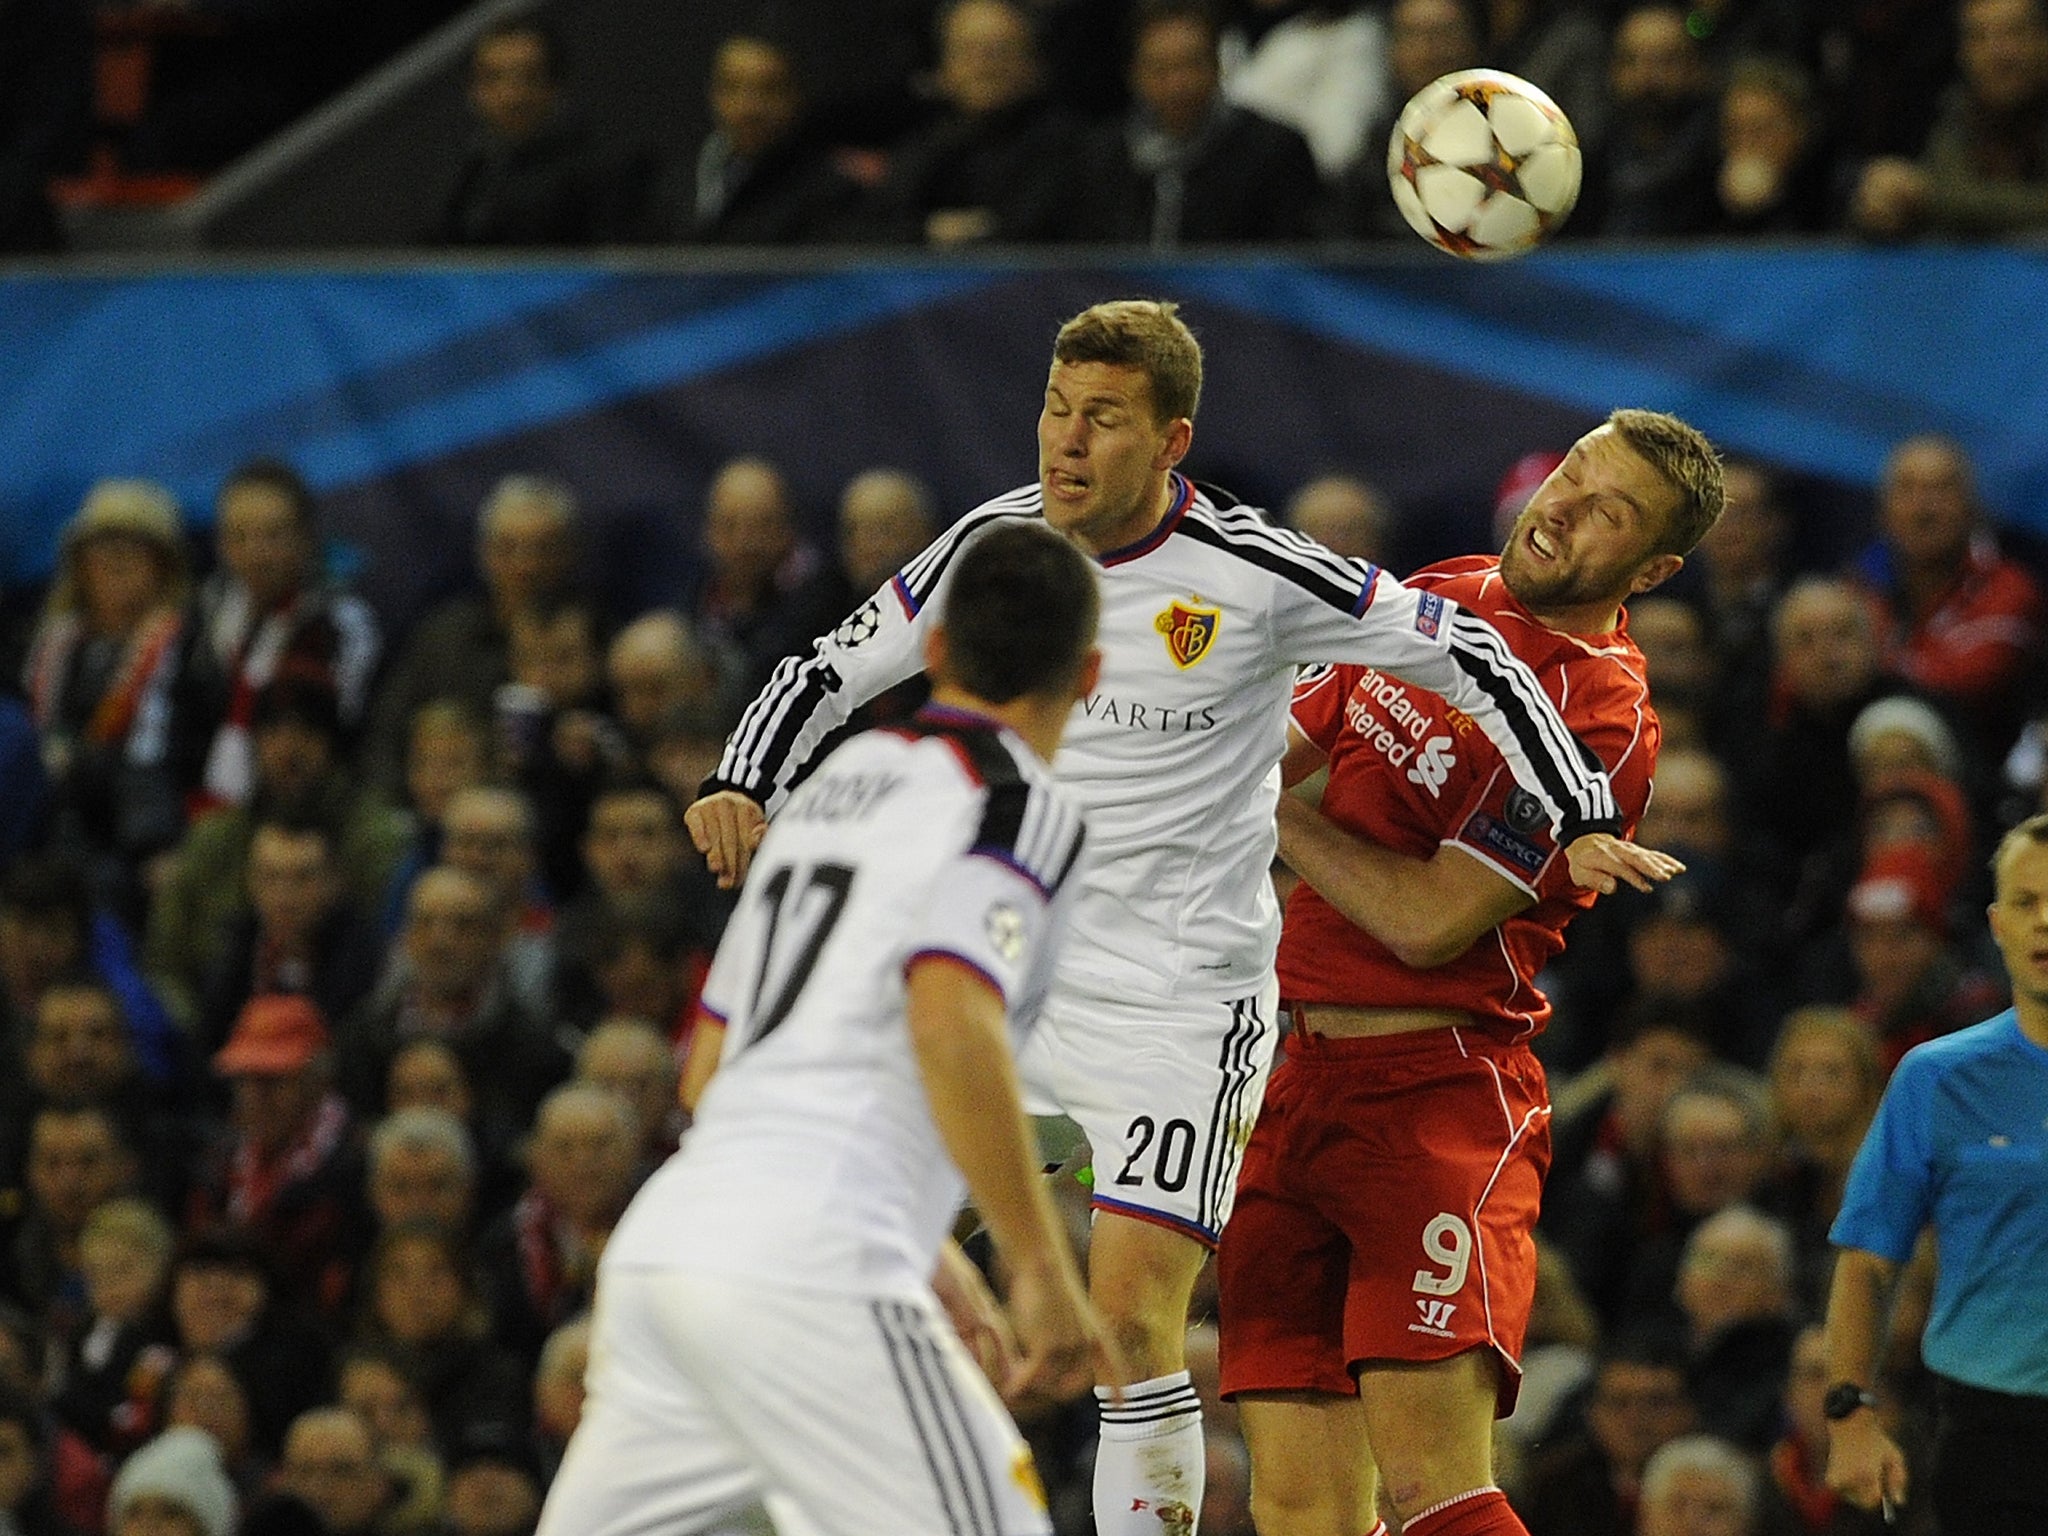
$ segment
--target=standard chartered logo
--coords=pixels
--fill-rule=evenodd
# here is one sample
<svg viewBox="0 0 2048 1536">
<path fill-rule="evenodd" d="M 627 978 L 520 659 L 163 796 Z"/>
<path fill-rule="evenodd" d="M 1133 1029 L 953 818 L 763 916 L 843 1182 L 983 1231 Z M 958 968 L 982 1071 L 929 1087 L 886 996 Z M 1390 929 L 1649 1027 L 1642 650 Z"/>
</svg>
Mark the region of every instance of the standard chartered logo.
<svg viewBox="0 0 2048 1536">
<path fill-rule="evenodd" d="M 1434 797 L 1440 797 L 1441 790 L 1455 761 L 1455 755 L 1449 750 L 1454 744 L 1450 736 L 1433 736 L 1423 743 L 1420 753 L 1406 775 L 1409 781 L 1424 787 Z"/>
</svg>

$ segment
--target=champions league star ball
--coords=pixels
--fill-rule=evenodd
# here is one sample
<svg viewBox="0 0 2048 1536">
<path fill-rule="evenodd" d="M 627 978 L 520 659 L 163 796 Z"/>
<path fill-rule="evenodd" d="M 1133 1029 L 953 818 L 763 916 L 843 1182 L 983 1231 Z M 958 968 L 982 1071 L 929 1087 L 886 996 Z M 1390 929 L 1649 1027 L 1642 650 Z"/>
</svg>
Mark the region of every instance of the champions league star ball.
<svg viewBox="0 0 2048 1536">
<path fill-rule="evenodd" d="M 1496 70 L 1476 69 L 1446 75 L 1417 92 L 1398 118 L 1389 146 L 1388 169 L 1394 200 L 1409 224 L 1428 241 L 1455 256 L 1476 260 L 1502 260 L 1534 248 L 1560 226 L 1578 198 L 1582 162 L 1575 129 L 1545 92 L 1521 78 Z"/>
</svg>

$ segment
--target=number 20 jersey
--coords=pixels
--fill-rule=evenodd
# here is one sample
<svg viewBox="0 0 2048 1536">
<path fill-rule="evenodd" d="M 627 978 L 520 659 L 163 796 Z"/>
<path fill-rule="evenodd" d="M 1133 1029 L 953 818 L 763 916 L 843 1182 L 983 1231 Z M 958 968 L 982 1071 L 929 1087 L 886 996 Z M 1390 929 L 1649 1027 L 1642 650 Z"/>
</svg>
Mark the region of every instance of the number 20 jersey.
<svg viewBox="0 0 2048 1536">
<path fill-rule="evenodd" d="M 858 735 L 832 754 L 782 807 L 752 864 L 740 903 L 706 981 L 702 1005 L 726 1027 L 721 1063 L 681 1149 L 648 1180 L 607 1245 L 605 1265 L 690 1268 L 808 1288 L 873 1295 L 922 1294 L 965 1191 L 930 1113 L 906 1023 L 906 969 L 930 957 L 974 970 L 1004 997 L 1015 1047 L 1043 1008 L 1085 834 L 1079 814 L 1021 738 L 981 717 L 930 707 L 907 727 Z"/>
</svg>

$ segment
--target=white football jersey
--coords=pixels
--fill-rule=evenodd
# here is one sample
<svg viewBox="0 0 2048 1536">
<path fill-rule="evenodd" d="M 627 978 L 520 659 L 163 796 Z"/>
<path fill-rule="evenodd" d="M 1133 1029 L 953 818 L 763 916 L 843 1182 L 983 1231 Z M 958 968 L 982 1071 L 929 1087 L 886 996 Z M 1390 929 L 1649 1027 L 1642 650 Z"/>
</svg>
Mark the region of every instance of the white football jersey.
<svg viewBox="0 0 2048 1536">
<path fill-rule="evenodd" d="M 1281 924 L 1267 874 L 1278 842 L 1273 817 L 1295 667 L 1335 659 L 1361 662 L 1438 694 L 1474 718 L 1568 839 L 1588 830 L 1621 830 L 1610 787 L 1596 760 L 1576 741 L 1535 679 L 1483 618 L 1269 522 L 1255 509 L 1225 505 L 1176 475 L 1174 509 L 1143 541 L 1100 557 L 1102 676 L 1095 692 L 1078 706 L 1053 767 L 1085 812 L 1092 833 L 1072 935 L 1060 958 L 1061 986 L 1100 995 L 1224 1000 L 1254 993 L 1271 973 Z M 803 657 L 784 660 L 742 717 L 706 790 L 737 788 L 777 814 L 819 743 L 861 703 L 920 670 L 924 627 L 941 609 L 953 559 L 976 535 L 1007 518 L 1043 516 L 1036 484 L 996 497 L 959 521 Z"/>
<path fill-rule="evenodd" d="M 911 725 L 854 736 L 786 801 L 756 854 L 741 899 L 706 981 L 701 1004 L 726 1026 L 721 1061 L 682 1148 L 647 1181 L 607 1243 L 604 1264 L 697 1269 L 834 1291 L 921 1296 L 966 1190 L 933 1123 L 906 1026 L 906 968 L 931 956 L 972 967 L 1004 996 L 1016 1045 L 1043 1007 L 1084 841 L 1081 815 L 1018 736 L 979 716 L 928 708 Z"/>
</svg>

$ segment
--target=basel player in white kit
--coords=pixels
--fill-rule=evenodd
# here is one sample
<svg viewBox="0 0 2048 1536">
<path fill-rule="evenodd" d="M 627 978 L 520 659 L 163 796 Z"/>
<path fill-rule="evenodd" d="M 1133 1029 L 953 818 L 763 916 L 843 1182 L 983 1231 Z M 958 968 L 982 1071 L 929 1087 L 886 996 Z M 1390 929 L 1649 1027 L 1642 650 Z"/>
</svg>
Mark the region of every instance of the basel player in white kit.
<svg viewBox="0 0 2048 1536">
<path fill-rule="evenodd" d="M 607 1245 L 599 1277 L 586 1410 L 548 1497 L 539 1536 L 725 1532 L 762 1502 L 827 1536 L 1033 1536 L 1050 1530 L 1029 1450 L 937 1304 L 929 1281 L 966 1185 L 1005 1262 L 1015 1351 L 1007 1389 L 1058 1396 L 1087 1390 L 1103 1347 L 1020 1106 L 1011 1051 L 1044 1002 L 1083 844 L 1083 820 L 1047 768 L 1073 704 L 1095 683 L 1096 576 L 1076 548 L 1042 528 L 1016 524 L 964 556 L 945 621 L 928 634 L 934 702 L 908 726 L 859 735 L 831 756 L 782 809 L 704 986 L 703 1009 L 724 1026 L 722 1063 L 682 1147 L 639 1192 Z"/>
<path fill-rule="evenodd" d="M 1276 845 L 1274 810 L 1295 665 L 1353 659 L 1440 693 L 1476 720 L 1556 824 L 1577 879 L 1600 890 L 1639 881 L 1654 856 L 1623 842 L 1608 780 L 1572 737 L 1539 685 L 1485 621 L 1211 496 L 1176 472 L 1191 443 L 1201 376 L 1201 350 L 1170 304 L 1120 300 L 1083 311 L 1058 332 L 1038 430 L 1039 479 L 966 515 L 803 659 L 784 662 L 746 712 L 686 823 L 717 874 L 739 879 L 768 813 L 778 813 L 820 741 L 860 703 L 918 669 L 920 636 L 964 553 L 997 528 L 1049 522 L 1096 559 L 1102 584 L 1102 680 L 1074 714 L 1056 768 L 1088 813 L 1092 836 L 1074 923 L 1046 1019 L 1019 1060 L 1032 1109 L 1072 1116 L 1091 1143 L 1097 1216 L 1088 1259 L 1091 1296 L 1133 1372 L 1116 1403 L 1105 1400 L 1094 1509 L 1100 1536 L 1191 1532 L 1203 1489 L 1200 1405 L 1184 1366 L 1185 1315 L 1195 1280 L 1226 1219 L 1277 1037 L 1274 967 L 1280 920 L 1267 873 Z M 1431 772 L 1426 742 L 1397 744 L 1416 775 Z"/>
</svg>

